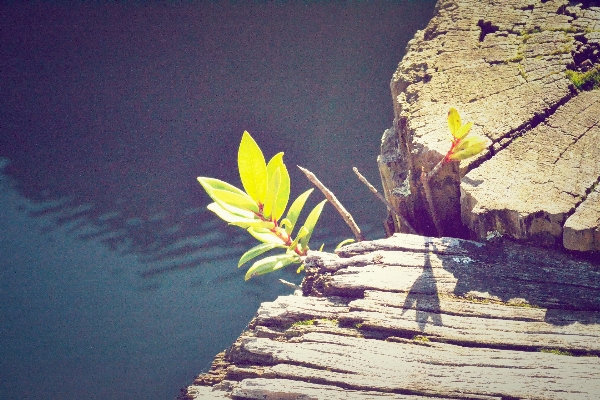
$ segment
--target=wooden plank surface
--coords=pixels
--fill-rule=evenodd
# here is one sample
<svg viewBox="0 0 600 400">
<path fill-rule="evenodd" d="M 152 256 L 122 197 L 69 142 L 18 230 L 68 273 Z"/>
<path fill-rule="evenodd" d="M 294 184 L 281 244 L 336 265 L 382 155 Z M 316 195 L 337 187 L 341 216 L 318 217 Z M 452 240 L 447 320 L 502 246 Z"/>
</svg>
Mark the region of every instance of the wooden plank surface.
<svg viewBox="0 0 600 400">
<path fill-rule="evenodd" d="M 217 357 L 211 371 L 199 376 L 182 399 L 212 398 L 255 399 L 422 399 L 433 398 L 501 399 L 514 398 L 543 399 L 600 399 L 600 264 L 504 241 L 484 244 L 456 239 L 436 239 L 396 233 L 392 238 L 352 244 L 335 254 L 313 252 L 306 260 L 306 277 L 303 286 L 304 296 L 298 293 L 263 303 L 248 328 L 226 352 Z M 211 385 L 210 392 L 200 392 L 201 385 Z"/>
</svg>

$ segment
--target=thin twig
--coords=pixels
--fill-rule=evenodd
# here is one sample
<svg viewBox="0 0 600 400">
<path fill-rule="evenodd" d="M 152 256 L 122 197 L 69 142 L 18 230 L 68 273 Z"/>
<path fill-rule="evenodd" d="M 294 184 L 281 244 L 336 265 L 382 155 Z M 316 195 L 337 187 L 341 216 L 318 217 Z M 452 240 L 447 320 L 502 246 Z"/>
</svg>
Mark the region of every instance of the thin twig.
<svg viewBox="0 0 600 400">
<path fill-rule="evenodd" d="M 440 160 L 431 171 L 427 173 L 427 180 L 430 180 L 438 171 L 446 161 L 446 158 L 444 158 Z"/>
<path fill-rule="evenodd" d="M 325 196 L 327 200 L 331 202 L 351 229 L 355 235 L 356 241 L 363 241 L 364 237 L 361 232 L 360 229 L 355 222 L 352 216 L 343 206 L 337 199 L 333 193 L 319 181 L 319 180 L 313 173 L 303 167 L 297 166 L 306 176 Z"/>
<path fill-rule="evenodd" d="M 428 174 L 425 173 L 424 167 L 422 167 L 422 172 L 420 178 L 422 184 L 426 195 L 426 199 L 428 203 L 431 216 L 435 226 L 438 236 L 441 237 L 443 233 L 437 213 L 435 208 L 433 202 L 431 191 L 429 184 Z"/>
<path fill-rule="evenodd" d="M 383 195 L 379 193 L 375 187 L 369 183 L 367 179 L 360 173 L 356 167 L 353 167 L 353 170 L 358 177 L 361 182 L 366 185 L 371 192 L 381 201 L 385 204 L 389 211 L 396 215 L 402 224 L 408 229 L 410 233 L 414 234 L 418 233 L 416 231 L 404 217 L 400 213 L 396 211 L 395 207 L 390 203 L 389 203 Z"/>
</svg>

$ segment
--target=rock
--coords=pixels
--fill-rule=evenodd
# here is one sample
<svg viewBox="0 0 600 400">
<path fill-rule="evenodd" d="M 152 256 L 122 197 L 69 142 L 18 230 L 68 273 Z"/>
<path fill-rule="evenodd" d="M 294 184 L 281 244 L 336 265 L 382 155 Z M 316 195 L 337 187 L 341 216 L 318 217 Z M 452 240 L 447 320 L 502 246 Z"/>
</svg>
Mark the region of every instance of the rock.
<svg viewBox="0 0 600 400">
<path fill-rule="evenodd" d="M 445 235 L 482 240 L 492 231 L 530 242 L 582 251 L 597 251 L 600 247 L 598 224 L 600 205 L 593 194 L 600 179 L 600 149 L 597 145 L 600 133 L 600 90 L 592 90 L 593 83 L 576 81 L 586 74 L 600 73 L 600 7 L 571 6 L 567 0 L 550 1 L 516 0 L 502 2 L 466 0 L 439 0 L 431 22 L 408 43 L 406 55 L 392 78 L 391 87 L 396 117 L 394 127 L 384 133 L 381 155 L 378 160 L 386 197 L 420 233 L 434 234 L 435 230 L 419 178 L 422 168 L 429 172 L 450 148 L 450 135 L 445 121 L 449 107 L 456 107 L 465 121 L 474 121 L 473 133 L 487 136 L 493 145 L 477 157 L 457 163 L 446 163 L 431 182 L 433 202 Z M 394 231 L 406 231 L 396 219 Z"/>
</svg>

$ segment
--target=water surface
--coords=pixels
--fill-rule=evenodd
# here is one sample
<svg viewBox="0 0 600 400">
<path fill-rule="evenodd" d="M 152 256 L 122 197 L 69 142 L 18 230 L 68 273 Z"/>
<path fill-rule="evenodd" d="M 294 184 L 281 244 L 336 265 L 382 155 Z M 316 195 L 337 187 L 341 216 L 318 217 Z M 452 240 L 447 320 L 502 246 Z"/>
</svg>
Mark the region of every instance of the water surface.
<svg viewBox="0 0 600 400">
<path fill-rule="evenodd" d="M 63 399 L 172 398 L 241 333 L 260 303 L 290 292 L 277 279 L 299 282 L 302 278 L 289 269 L 243 283 L 243 271 L 234 268 L 241 253 L 254 244 L 241 230 L 224 226 L 204 208 L 210 202 L 195 180 L 198 175 L 217 177 L 239 185 L 235 162 L 242 131 L 249 130 L 269 157 L 282 150 L 291 175 L 293 197 L 311 187 L 294 165 L 309 167 L 337 194 L 370 238 L 383 236 L 381 223 L 386 211 L 352 174 L 355 165 L 378 187 L 376 160 L 382 131 L 391 125 L 393 115 L 388 83 L 409 39 L 432 16 L 434 1 L 375 2 L 371 3 L 254 2 L 162 4 L 4 3 L 0 6 L 0 316 L 0 398 Z M 331 206 L 326 206 L 312 247 L 325 243 L 328 250 L 351 233 Z M 323 199 L 314 192 L 309 206 Z"/>
</svg>

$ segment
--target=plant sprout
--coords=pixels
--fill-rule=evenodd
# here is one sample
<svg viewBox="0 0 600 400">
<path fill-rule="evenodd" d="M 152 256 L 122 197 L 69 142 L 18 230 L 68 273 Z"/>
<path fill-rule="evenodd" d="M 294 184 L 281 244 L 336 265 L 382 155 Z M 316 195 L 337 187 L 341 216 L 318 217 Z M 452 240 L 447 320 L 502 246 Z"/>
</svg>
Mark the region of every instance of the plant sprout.
<svg viewBox="0 0 600 400">
<path fill-rule="evenodd" d="M 244 229 L 261 243 L 255 246 L 243 254 L 238 263 L 238 267 L 273 249 L 284 249 L 285 253 L 266 257 L 254 262 L 245 275 L 245 280 L 278 270 L 292 264 L 301 263 L 309 248 L 309 241 L 326 201 L 324 200 L 315 206 L 306 219 L 304 223 L 296 232 L 295 239 L 292 235 L 303 207 L 313 189 L 308 190 L 293 201 L 284 218 L 282 218 L 288 203 L 290 192 L 290 178 L 283 160 L 283 152 L 278 153 L 266 163 L 262 151 L 250 134 L 244 131 L 238 151 L 238 168 L 244 191 L 219 179 L 204 177 L 197 177 L 199 182 L 214 202 L 206 207 L 229 224 L 237 226 Z"/>
<path fill-rule="evenodd" d="M 429 180 L 437 173 L 441 166 L 448 162 L 463 160 L 476 155 L 480 153 L 488 147 L 489 141 L 486 137 L 474 134 L 469 135 L 474 122 L 469 122 L 463 125 L 460 115 L 456 109 L 451 107 L 448 112 L 447 120 L 449 129 L 452 136 L 451 146 L 444 158 L 438 162 L 434 168 L 426 174 L 423 166 L 420 179 L 424 189 L 431 216 L 437 231 L 438 236 L 442 236 L 443 230 L 435 208 L 433 202 Z"/>
</svg>

